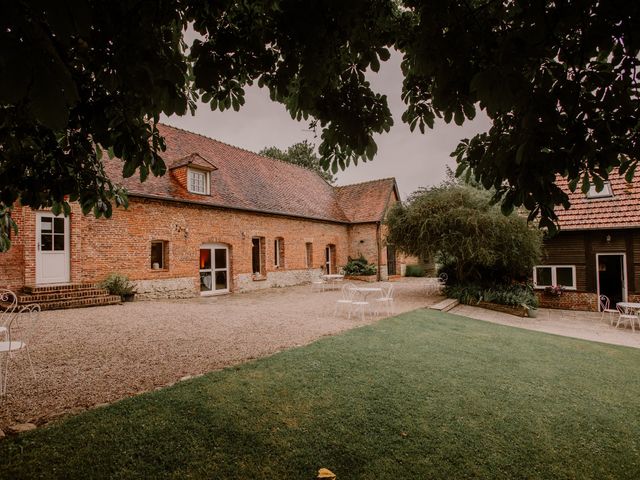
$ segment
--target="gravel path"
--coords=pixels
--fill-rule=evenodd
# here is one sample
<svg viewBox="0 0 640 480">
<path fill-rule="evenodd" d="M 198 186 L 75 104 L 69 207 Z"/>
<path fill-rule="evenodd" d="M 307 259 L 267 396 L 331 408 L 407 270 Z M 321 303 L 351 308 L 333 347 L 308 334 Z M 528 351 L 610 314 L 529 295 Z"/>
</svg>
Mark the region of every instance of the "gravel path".
<svg viewBox="0 0 640 480">
<path fill-rule="evenodd" d="M 333 316 L 334 301 L 340 296 L 338 291 L 312 293 L 309 286 L 298 286 L 250 293 L 184 300 L 135 302 L 121 305 L 47 312 L 42 313 L 31 343 L 31 353 L 37 377 L 35 381 L 31 377 L 26 356 L 16 357 L 10 366 L 8 394 L 0 406 L 0 429 L 12 423 L 30 422 L 41 425 L 57 417 L 172 384 L 186 376 L 197 375 L 308 343 L 327 335 L 333 335 L 358 326 L 377 321 L 380 317 L 360 319 Z M 400 313 L 436 303 L 441 297 L 425 297 L 422 279 L 407 278 L 395 283 L 396 291 L 395 313 Z"/>
</svg>

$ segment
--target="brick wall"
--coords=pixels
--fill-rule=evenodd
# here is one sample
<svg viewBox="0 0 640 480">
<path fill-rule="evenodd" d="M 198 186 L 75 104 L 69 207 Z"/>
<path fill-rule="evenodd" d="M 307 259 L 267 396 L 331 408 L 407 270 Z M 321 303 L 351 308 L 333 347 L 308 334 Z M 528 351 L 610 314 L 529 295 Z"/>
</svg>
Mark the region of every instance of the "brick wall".
<svg viewBox="0 0 640 480">
<path fill-rule="evenodd" d="M 550 308 L 572 310 L 594 311 L 598 311 L 598 297 L 596 293 L 572 291 L 565 291 L 558 297 L 552 296 L 542 291 L 535 291 L 540 304 L 539 306 L 543 308 Z"/>
<path fill-rule="evenodd" d="M 98 282 L 113 272 L 125 274 L 133 280 L 160 281 L 181 278 L 192 278 L 195 292 L 199 286 L 198 262 L 200 245 L 218 243 L 229 245 L 231 291 L 236 290 L 238 275 L 251 275 L 251 237 L 265 237 L 264 259 L 267 278 L 278 272 L 272 281 L 255 282 L 255 288 L 265 288 L 271 285 L 288 283 L 296 279 L 308 279 L 305 242 L 313 243 L 313 270 L 323 268 L 326 245 L 335 245 L 335 260 L 338 267 L 347 262 L 349 244 L 347 225 L 206 207 L 170 202 L 164 202 L 131 197 L 129 210 L 115 209 L 112 219 L 96 219 L 90 215 L 83 216 L 77 205 L 73 205 L 70 223 L 71 241 L 71 282 Z M 8 284 L 13 288 L 35 283 L 35 212 L 26 209 L 17 209 L 15 218 L 20 221 L 20 233 L 10 251 L 0 257 L 0 285 Z M 153 240 L 167 241 L 167 269 L 155 270 L 151 268 L 150 253 Z M 285 266 L 276 269 L 274 260 L 274 240 L 279 237 L 283 239 Z"/>
</svg>

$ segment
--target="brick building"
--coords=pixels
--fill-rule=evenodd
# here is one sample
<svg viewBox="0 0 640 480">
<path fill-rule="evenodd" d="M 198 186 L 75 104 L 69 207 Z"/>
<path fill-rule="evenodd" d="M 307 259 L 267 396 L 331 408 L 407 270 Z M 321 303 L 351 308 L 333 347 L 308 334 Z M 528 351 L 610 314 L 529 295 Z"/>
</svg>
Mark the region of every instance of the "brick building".
<svg viewBox="0 0 640 480">
<path fill-rule="evenodd" d="M 333 188 L 313 171 L 284 162 L 263 157 L 194 133 L 163 125 L 159 129 L 168 144 L 164 157 L 169 172 L 161 178 L 151 177 L 142 184 L 135 178 L 123 179 L 121 175 L 122 163 L 116 160 L 105 160 L 105 167 L 111 178 L 129 189 L 130 203 L 129 209 L 115 209 L 111 220 L 82 215 L 78 206 L 74 204 L 70 218 L 55 217 L 49 212 L 16 207 L 13 214 L 19 228 L 10 251 L 0 255 L 0 285 L 12 288 L 98 282 L 113 272 L 124 274 L 136 282 L 138 295 L 151 298 L 205 295 L 296 284 L 308 281 L 323 272 L 335 272 L 351 257 L 362 255 L 377 266 L 380 278 L 401 273 L 403 267 L 392 248 L 385 245 L 384 217 L 389 206 L 399 200 L 397 185 L 392 178 Z"/>
<path fill-rule="evenodd" d="M 561 231 L 558 235 L 545 241 L 543 264 L 534 268 L 533 275 L 534 285 L 538 291 L 541 306 L 545 307 L 597 311 L 599 307 L 598 295 L 606 295 L 610 300 L 612 306 L 621 301 L 640 301 L 640 190 L 634 182 L 628 183 L 619 175 L 612 173 L 603 190 L 597 193 L 593 187 L 586 195 L 578 191 L 571 193 L 564 178 L 557 182 L 569 195 L 571 209 L 557 211 Z M 545 293 L 544 288 L 552 285 L 563 285 L 564 291 L 558 297 Z"/>
</svg>

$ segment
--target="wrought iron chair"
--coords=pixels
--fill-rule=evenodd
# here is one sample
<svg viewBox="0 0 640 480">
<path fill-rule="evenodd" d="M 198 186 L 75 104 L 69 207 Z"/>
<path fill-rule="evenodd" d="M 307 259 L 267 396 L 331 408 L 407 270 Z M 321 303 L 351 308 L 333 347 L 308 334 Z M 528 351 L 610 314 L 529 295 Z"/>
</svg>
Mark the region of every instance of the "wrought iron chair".
<svg viewBox="0 0 640 480">
<path fill-rule="evenodd" d="M 348 313 L 348 318 L 350 318 L 353 300 L 354 299 L 355 291 L 353 290 L 354 286 L 352 283 L 348 282 L 343 285 L 341 291 L 341 297 L 336 302 L 334 312 L 334 317 L 338 315 L 338 313 L 343 311 L 346 309 Z"/>
<path fill-rule="evenodd" d="M 609 314 L 610 325 L 613 325 L 614 321 L 614 316 L 619 313 L 617 309 L 610 309 L 610 301 L 608 297 L 604 295 L 600 295 L 599 300 L 600 308 L 602 313 L 601 320 L 602 321 L 605 314 Z"/>
<path fill-rule="evenodd" d="M 386 306 L 386 312 L 389 316 L 393 315 L 394 295 L 394 284 L 389 284 L 385 287 L 384 285 L 382 288 L 382 296 L 375 299 L 376 304 L 382 306 Z M 376 312 L 380 311 L 376 307 Z"/>
<path fill-rule="evenodd" d="M 8 331 L 8 325 L 13 316 L 15 315 L 17 307 L 17 296 L 13 291 L 6 289 L 0 289 L 0 338 L 5 337 Z"/>
<path fill-rule="evenodd" d="M 619 313 L 618 320 L 616 324 L 616 329 L 622 323 L 630 323 L 633 332 L 635 332 L 635 323 L 637 322 L 640 329 L 640 319 L 636 313 L 630 313 L 623 307 L 619 305 L 616 305 L 617 309 Z"/>
<path fill-rule="evenodd" d="M 27 357 L 33 378 L 36 379 L 35 371 L 33 365 L 29 349 L 31 343 L 31 339 L 38 320 L 41 308 L 38 304 L 31 304 L 19 308 L 9 321 L 6 332 L 6 340 L 0 342 L 0 396 L 6 395 L 8 381 L 9 365 L 13 357 L 21 352 L 25 353 Z M 14 331 L 20 331 L 21 339 L 16 339 Z M 22 325 L 18 329 L 18 317 Z M 1 361 L 4 354 L 4 369 Z"/>
</svg>

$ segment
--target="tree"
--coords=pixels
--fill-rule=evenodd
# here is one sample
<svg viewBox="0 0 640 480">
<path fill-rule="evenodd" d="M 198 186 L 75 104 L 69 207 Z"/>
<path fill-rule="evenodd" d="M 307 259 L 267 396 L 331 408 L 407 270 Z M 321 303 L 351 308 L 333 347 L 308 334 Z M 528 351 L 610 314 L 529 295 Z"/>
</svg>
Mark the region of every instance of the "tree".
<svg viewBox="0 0 640 480">
<path fill-rule="evenodd" d="M 305 140 L 303 142 L 299 142 L 289 147 L 286 152 L 274 146 L 262 149 L 259 154 L 265 156 L 291 163 L 315 171 L 325 180 L 332 185 L 335 181 L 335 177 L 332 173 L 322 168 L 320 164 L 320 158 L 316 155 L 314 146 Z"/>
<path fill-rule="evenodd" d="M 255 83 L 269 90 L 272 100 L 283 103 L 293 117 L 321 129 L 320 163 L 334 173 L 353 162 L 372 159 L 377 151 L 373 135 L 388 131 L 393 123 L 385 96 L 373 92 L 366 75 L 377 72 L 394 47 L 403 58 L 403 98 L 408 107 L 402 118 L 412 129 L 432 127 L 436 117 L 459 124 L 475 116 L 477 108 L 484 110 L 494 123 L 489 131 L 461 142 L 455 152 L 459 175 L 469 168 L 484 187 L 493 187 L 506 213 L 523 204 L 545 226 L 553 228 L 554 205 L 568 206 L 567 196 L 554 183 L 556 175 L 569 177 L 571 187 L 586 190 L 593 181 L 599 188 L 613 167 L 632 178 L 640 151 L 638 77 L 640 3 L 621 0 L 568 0 L 556 3 L 539 0 L 461 0 L 446 2 L 430 0 L 352 0 L 348 2 L 287 0 L 209 1 L 200 0 L 126 1 L 71 0 L 62 4 L 40 0 L 24 0 L 0 3 L 0 211 L 6 212 L 19 197 L 23 205 L 69 211 L 68 201 L 79 201 L 84 211 L 109 216 L 113 203 L 126 205 L 126 195 L 105 176 L 100 160 L 103 150 L 122 159 L 124 176 L 162 175 L 166 169 L 161 155 L 165 146 L 155 126 L 160 116 L 193 112 L 198 98 L 219 111 L 244 105 L 244 87 Z M 188 25 L 202 36 L 187 46 L 183 38 Z M 0 221 L 0 249 L 7 245 L 8 221 Z"/>
<path fill-rule="evenodd" d="M 529 226 L 525 218 L 515 213 L 506 216 L 502 214 L 499 207 L 491 204 L 491 193 L 466 185 L 445 185 L 415 192 L 405 204 L 397 203 L 392 207 L 387 220 L 389 229 L 387 241 L 407 253 L 422 258 L 438 258 L 453 267 L 456 281 L 462 283 L 484 281 L 508 282 L 514 279 L 526 278 L 540 259 L 542 246 L 542 233 L 537 229 Z"/>
</svg>

